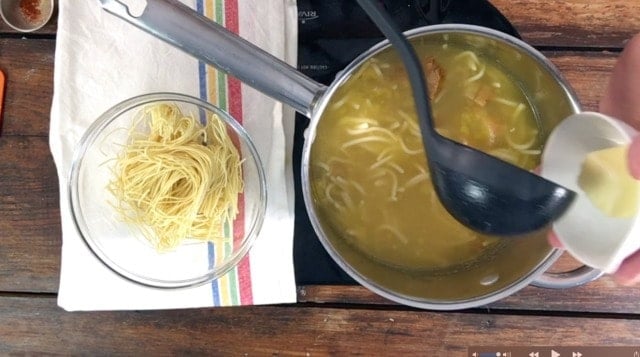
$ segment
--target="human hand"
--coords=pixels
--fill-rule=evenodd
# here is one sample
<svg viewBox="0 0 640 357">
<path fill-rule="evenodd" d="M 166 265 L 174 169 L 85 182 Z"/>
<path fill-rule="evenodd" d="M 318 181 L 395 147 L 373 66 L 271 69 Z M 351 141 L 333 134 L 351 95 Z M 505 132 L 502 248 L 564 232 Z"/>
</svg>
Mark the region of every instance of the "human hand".
<svg viewBox="0 0 640 357">
<path fill-rule="evenodd" d="M 636 34 L 626 45 L 625 48 L 619 57 L 614 68 L 607 87 L 604 92 L 599 105 L 599 111 L 602 113 L 624 121 L 636 129 L 640 130 L 640 105 L 638 102 L 640 99 L 640 34 Z"/>
<path fill-rule="evenodd" d="M 640 130 L 640 33 L 629 41 L 617 61 L 599 106 L 599 112 L 614 117 L 623 121 L 635 128 Z M 625 259 L 613 276 L 616 281 L 623 285 L 632 285 L 640 282 L 640 251 L 637 251 Z M 640 179 L 640 136 L 636 136 L 631 143 L 628 155 L 629 171 L 636 179 Z M 551 232 L 549 236 L 549 243 L 556 248 L 563 248 L 555 233 Z"/>
</svg>

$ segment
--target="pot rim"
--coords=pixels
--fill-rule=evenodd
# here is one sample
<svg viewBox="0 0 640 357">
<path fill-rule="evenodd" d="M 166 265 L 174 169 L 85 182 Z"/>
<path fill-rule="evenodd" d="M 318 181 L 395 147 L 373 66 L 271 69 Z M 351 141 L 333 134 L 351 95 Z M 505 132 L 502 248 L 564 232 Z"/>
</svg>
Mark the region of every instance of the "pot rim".
<svg viewBox="0 0 640 357">
<path fill-rule="evenodd" d="M 374 282 L 360 273 L 349 264 L 334 247 L 328 239 L 317 215 L 311 190 L 309 173 L 310 161 L 310 151 L 316 135 L 317 125 L 324 110 L 335 92 L 353 73 L 363 62 L 380 52 L 389 46 L 389 40 L 383 40 L 370 48 L 352 61 L 347 67 L 337 74 L 334 80 L 313 108 L 310 123 L 306 133 L 302 161 L 302 186 L 304 202 L 312 225 L 321 243 L 336 264 L 361 285 L 375 293 L 394 302 L 423 309 L 440 310 L 454 310 L 471 308 L 489 304 L 515 293 L 530 284 L 539 276 L 545 272 L 561 255 L 562 251 L 553 248 L 533 269 L 516 281 L 497 290 L 481 296 L 453 301 L 420 299 L 394 292 Z M 426 34 L 450 33 L 478 35 L 499 41 L 511 47 L 526 53 L 551 75 L 566 94 L 573 112 L 578 113 L 581 109 L 577 96 L 570 86 L 550 60 L 545 57 L 536 49 L 523 41 L 505 33 L 489 28 L 475 25 L 461 24 L 440 24 L 415 28 L 404 33 L 409 39 Z"/>
</svg>

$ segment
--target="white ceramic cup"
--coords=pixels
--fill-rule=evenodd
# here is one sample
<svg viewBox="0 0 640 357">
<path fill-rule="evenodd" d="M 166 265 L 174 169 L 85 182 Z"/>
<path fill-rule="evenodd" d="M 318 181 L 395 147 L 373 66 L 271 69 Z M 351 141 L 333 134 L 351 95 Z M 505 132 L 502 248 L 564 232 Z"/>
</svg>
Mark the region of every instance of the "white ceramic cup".
<svg viewBox="0 0 640 357">
<path fill-rule="evenodd" d="M 568 252 L 583 263 L 608 273 L 615 272 L 624 259 L 640 248 L 640 214 L 627 218 L 615 218 L 606 215 L 593 205 L 582 189 L 577 184 L 582 165 L 588 153 L 599 150 L 622 145 L 628 145 L 637 133 L 633 128 L 618 120 L 599 113 L 583 112 L 571 116 L 561 122 L 552 132 L 545 146 L 542 158 L 541 175 L 578 193 L 576 200 L 564 215 L 554 223 L 553 228 L 560 241 Z"/>
</svg>

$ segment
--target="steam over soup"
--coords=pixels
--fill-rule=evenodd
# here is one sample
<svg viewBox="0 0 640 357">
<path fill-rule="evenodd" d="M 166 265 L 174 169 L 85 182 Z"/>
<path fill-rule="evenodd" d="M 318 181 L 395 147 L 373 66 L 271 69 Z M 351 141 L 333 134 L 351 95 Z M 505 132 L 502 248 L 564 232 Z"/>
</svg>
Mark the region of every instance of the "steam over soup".
<svg viewBox="0 0 640 357">
<path fill-rule="evenodd" d="M 486 251 L 495 249 L 500 242 L 498 238 L 478 234 L 464 227 L 452 218 L 440 203 L 433 189 L 422 146 L 420 133 L 409 83 L 402 65 L 394 51 L 385 51 L 367 62 L 335 92 L 319 123 L 311 152 L 311 179 L 313 193 L 320 219 L 348 242 L 367 255 L 383 263 L 407 269 L 440 269 L 472 262 Z M 444 38 L 440 43 L 415 43 L 427 76 L 437 131 L 452 139 L 469 145 L 526 169 L 531 169 L 538 165 L 542 142 L 534 113 L 523 92 L 501 67 L 481 54 L 463 50 Z"/>
</svg>

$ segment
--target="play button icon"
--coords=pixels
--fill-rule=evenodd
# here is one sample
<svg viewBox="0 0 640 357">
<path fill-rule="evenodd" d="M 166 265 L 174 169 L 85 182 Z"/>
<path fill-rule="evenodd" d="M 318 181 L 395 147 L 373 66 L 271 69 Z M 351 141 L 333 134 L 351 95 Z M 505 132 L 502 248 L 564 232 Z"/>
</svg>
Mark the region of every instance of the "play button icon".
<svg viewBox="0 0 640 357">
<path fill-rule="evenodd" d="M 551 357 L 560 357 L 560 353 L 559 353 L 554 350 L 552 350 L 551 353 Z"/>
</svg>

